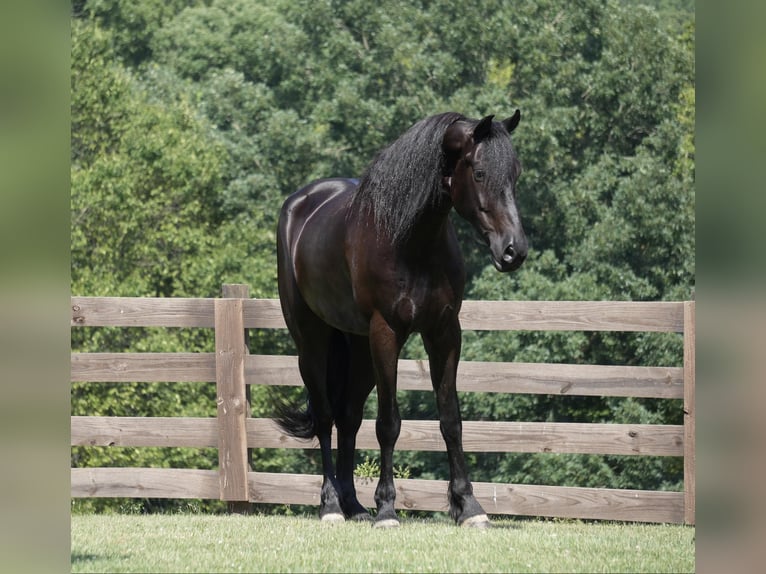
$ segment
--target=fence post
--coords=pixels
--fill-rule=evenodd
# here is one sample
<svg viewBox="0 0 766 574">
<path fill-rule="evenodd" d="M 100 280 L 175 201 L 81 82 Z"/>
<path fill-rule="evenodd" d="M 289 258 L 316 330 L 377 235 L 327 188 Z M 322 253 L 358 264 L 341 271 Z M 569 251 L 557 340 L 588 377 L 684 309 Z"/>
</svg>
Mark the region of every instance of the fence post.
<svg viewBox="0 0 766 574">
<path fill-rule="evenodd" d="M 245 284 L 222 284 L 222 298 L 228 298 L 249 299 L 249 287 Z M 246 410 L 246 418 L 252 417 L 251 387 L 245 384 Z M 245 328 L 243 333 L 244 339 L 244 351 L 245 355 L 249 355 L 249 331 Z M 253 471 L 253 449 L 247 448 L 247 455 L 249 471 Z"/>
<path fill-rule="evenodd" d="M 696 336 L 695 301 L 685 301 L 684 306 L 684 433 L 684 522 L 691 525 L 695 524 L 696 495 L 695 472 L 695 422 L 696 418 L 695 411 L 695 354 Z"/>
<path fill-rule="evenodd" d="M 214 303 L 215 319 L 216 375 L 219 447 L 219 483 L 220 499 L 229 501 L 229 511 L 234 512 L 248 512 L 250 508 L 248 485 L 249 462 L 248 457 L 246 427 L 246 419 L 249 403 L 247 399 L 244 371 L 244 360 L 247 349 L 246 345 L 243 312 L 242 287 L 247 290 L 246 286 L 224 286 L 222 299 L 216 299 Z"/>
</svg>

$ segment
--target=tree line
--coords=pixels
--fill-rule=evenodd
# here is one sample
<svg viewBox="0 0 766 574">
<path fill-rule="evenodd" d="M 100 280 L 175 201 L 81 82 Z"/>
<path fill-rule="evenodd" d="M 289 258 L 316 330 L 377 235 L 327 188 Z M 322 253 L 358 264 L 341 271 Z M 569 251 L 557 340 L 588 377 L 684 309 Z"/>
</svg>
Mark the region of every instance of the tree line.
<svg viewBox="0 0 766 574">
<path fill-rule="evenodd" d="M 375 153 L 422 117 L 451 109 L 472 117 L 523 111 L 513 140 L 523 165 L 517 200 L 531 247 L 525 266 L 510 276 L 497 274 L 468 227 L 455 218 L 468 265 L 468 298 L 539 300 L 682 300 L 694 297 L 694 129 L 695 113 L 693 4 L 682 0 L 645 3 L 610 0 L 456 0 L 347 0 L 137 0 L 88 0 L 72 4 L 71 291 L 79 295 L 213 297 L 224 283 L 246 283 L 256 297 L 277 297 L 274 228 L 283 198 L 315 177 L 358 176 Z M 464 359 L 676 366 L 681 362 L 681 340 L 675 335 L 611 333 L 464 333 Z M 503 455 L 472 455 L 472 479 L 632 488 L 681 488 L 681 460 L 575 455 Z M 465 395 L 461 399 L 465 419 L 681 423 L 681 408 L 671 401 L 586 397 Z M 135 416 L 214 416 L 214 390 L 202 385 L 72 385 L 72 413 Z M 211 351 L 211 333 L 188 330 L 75 328 L 71 335 L 74 350 Z M 214 452 L 179 449 L 72 449 L 73 465 L 165 465 L 210 468 L 218 462 Z M 446 459 L 438 453 L 396 453 L 412 477 L 447 478 Z M 259 452 L 260 470 L 306 470 L 317 462 L 299 452 Z M 402 416 L 435 418 L 433 398 L 423 393 L 401 393 Z M 252 333 L 253 352 L 293 352 L 287 334 Z M 254 415 L 272 416 L 264 389 L 253 389 Z M 424 357 L 420 340 L 412 339 L 405 350 L 407 357 Z"/>
</svg>

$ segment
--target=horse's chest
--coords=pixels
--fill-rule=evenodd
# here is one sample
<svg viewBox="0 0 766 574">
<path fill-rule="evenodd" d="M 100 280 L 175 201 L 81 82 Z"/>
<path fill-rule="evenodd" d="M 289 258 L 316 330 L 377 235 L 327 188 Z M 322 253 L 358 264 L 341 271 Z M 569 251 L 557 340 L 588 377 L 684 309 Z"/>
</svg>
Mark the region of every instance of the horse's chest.
<svg viewBox="0 0 766 574">
<path fill-rule="evenodd" d="M 448 282 L 440 281 L 436 283 L 420 279 L 415 281 L 398 281 L 396 295 L 392 297 L 391 316 L 393 322 L 411 331 L 420 331 L 429 330 L 435 327 L 445 319 L 445 315 L 451 316 L 458 305 L 453 292 Z"/>
<path fill-rule="evenodd" d="M 455 253 L 451 250 L 443 247 L 417 250 L 411 249 L 397 251 L 380 242 L 365 250 L 350 249 L 349 265 L 351 282 L 357 307 L 369 318 L 376 312 L 381 314 L 392 328 L 400 332 L 421 332 L 433 330 L 447 317 L 452 320 L 462 298 L 464 279 L 459 251 Z"/>
</svg>

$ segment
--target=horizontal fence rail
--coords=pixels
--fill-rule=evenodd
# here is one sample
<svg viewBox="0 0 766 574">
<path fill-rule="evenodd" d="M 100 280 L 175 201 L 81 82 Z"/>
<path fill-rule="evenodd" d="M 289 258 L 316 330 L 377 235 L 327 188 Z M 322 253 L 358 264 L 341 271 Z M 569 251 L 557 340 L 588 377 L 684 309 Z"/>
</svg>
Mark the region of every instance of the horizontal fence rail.
<svg viewBox="0 0 766 574">
<path fill-rule="evenodd" d="M 540 301 L 469 301 L 463 302 L 460 314 L 461 327 L 468 330 L 514 330 L 668 332 L 682 333 L 684 329 L 684 302 Z M 214 327 L 214 298 L 72 297 L 72 326 L 153 327 Z M 278 299 L 248 299 L 243 301 L 244 328 L 286 328 Z"/>
<path fill-rule="evenodd" d="M 655 491 L 504 484 L 473 482 L 474 494 L 485 510 L 492 514 L 508 514 L 522 516 L 546 516 L 566 518 L 684 523 L 684 493 Z M 72 468 L 71 480 L 72 497 L 206 498 L 214 499 L 219 497 L 218 471 L 211 470 L 136 468 Z M 318 505 L 323 476 L 280 473 L 248 472 L 250 502 L 291 504 Z M 394 504 L 401 510 L 448 511 L 447 481 L 431 480 L 396 479 L 397 496 Z M 367 507 L 374 507 L 374 491 L 376 484 L 374 480 L 355 478 L 355 485 L 360 502 Z"/>
<path fill-rule="evenodd" d="M 673 456 L 683 456 L 683 428 L 679 425 L 566 423 L 463 421 L 463 447 L 468 452 L 568 453 L 589 454 Z M 89 417 L 77 416 L 71 418 L 71 441 L 73 446 L 186 447 L 218 447 L 218 429 L 216 418 L 148 417 Z M 245 422 L 245 433 L 248 447 L 271 448 L 319 448 L 318 440 L 306 441 L 285 435 L 272 419 L 248 418 Z M 403 420 L 397 446 L 397 450 L 446 451 L 437 421 Z M 364 420 L 357 436 L 357 449 L 378 449 L 374 420 Z M 336 445 L 336 436 L 333 430 L 333 449 Z"/>
<path fill-rule="evenodd" d="M 249 451 L 255 448 L 318 448 L 318 441 L 302 441 L 286 435 L 273 420 L 247 417 L 248 385 L 302 386 L 296 356 L 248 355 L 245 343 L 246 329 L 285 329 L 279 300 L 249 299 L 245 286 L 224 286 L 225 298 L 148 298 L 72 297 L 72 327 L 187 327 L 215 329 L 216 353 L 71 353 L 71 381 L 85 383 L 181 382 L 216 384 L 218 416 L 208 418 L 71 416 L 71 446 L 105 446 L 218 448 L 219 470 L 132 468 L 71 468 L 72 497 L 208 498 L 239 503 L 318 504 L 322 476 L 257 472 L 250 468 Z M 649 367 L 462 361 L 458 370 L 458 391 L 475 392 L 683 399 L 684 425 L 463 421 L 463 439 L 465 452 L 574 453 L 643 456 L 675 456 L 684 458 L 684 492 L 666 492 L 484 483 L 474 483 L 475 494 L 488 513 L 573 518 L 684 523 L 695 523 L 694 360 L 694 302 L 555 302 L 465 301 L 459 318 L 465 330 L 625 331 L 682 333 L 684 338 L 683 367 Z M 447 481 L 410 479 L 396 481 L 398 509 L 447 511 Z M 437 420 L 404 420 L 397 448 L 401 450 L 445 451 Z M 397 386 L 401 390 L 431 391 L 427 361 L 400 360 Z M 364 420 L 356 443 L 359 449 L 378 449 L 373 420 Z M 361 503 L 374 508 L 374 485 L 370 480 L 356 479 Z"/>
<path fill-rule="evenodd" d="M 596 396 L 610 396 L 677 399 L 683 398 L 684 374 L 682 367 L 646 367 L 462 361 L 458 368 L 458 391 Z M 215 382 L 215 353 L 74 353 L 71 362 L 71 379 L 80 382 Z M 301 386 L 297 356 L 247 355 L 244 360 L 246 384 Z M 432 389 L 427 362 L 418 360 L 399 360 L 397 389 L 427 391 Z"/>
</svg>

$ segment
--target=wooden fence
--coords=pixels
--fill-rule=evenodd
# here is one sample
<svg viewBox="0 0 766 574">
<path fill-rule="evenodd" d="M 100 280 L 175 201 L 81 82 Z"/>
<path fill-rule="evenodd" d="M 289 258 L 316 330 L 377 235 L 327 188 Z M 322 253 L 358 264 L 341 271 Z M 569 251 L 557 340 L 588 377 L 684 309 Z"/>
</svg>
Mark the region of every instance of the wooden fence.
<svg viewBox="0 0 766 574">
<path fill-rule="evenodd" d="M 225 285 L 223 299 L 72 297 L 72 326 L 151 327 L 194 327 L 215 329 L 215 353 L 71 353 L 71 382 L 215 382 L 217 386 L 217 418 L 71 417 L 71 446 L 214 447 L 219 451 L 219 470 L 140 468 L 71 468 L 71 495 L 75 497 L 189 498 L 225 500 L 242 508 L 252 502 L 317 505 L 322 476 L 259 472 L 249 467 L 248 448 L 317 448 L 284 434 L 272 420 L 248 417 L 248 385 L 301 385 L 296 357 L 247 354 L 246 329 L 285 328 L 278 300 L 248 299 L 247 286 Z M 684 425 L 605 424 L 464 421 L 463 429 L 465 452 L 582 453 L 684 457 L 684 491 L 678 492 L 524 485 L 474 482 L 475 495 L 489 514 L 501 514 L 695 524 L 695 302 L 568 302 L 464 301 L 461 324 L 465 330 L 622 331 L 676 332 L 684 335 L 683 367 L 646 367 L 461 361 L 458 376 L 458 390 L 472 392 L 519 393 L 683 399 Z M 446 511 L 447 481 L 396 479 L 398 509 Z M 445 450 L 437 421 L 404 420 L 397 449 L 428 451 Z M 401 360 L 397 387 L 401 390 L 431 390 L 427 361 Z M 364 421 L 358 437 L 358 449 L 378 449 L 373 421 Z M 373 508 L 374 480 L 356 479 L 360 502 Z"/>
</svg>

